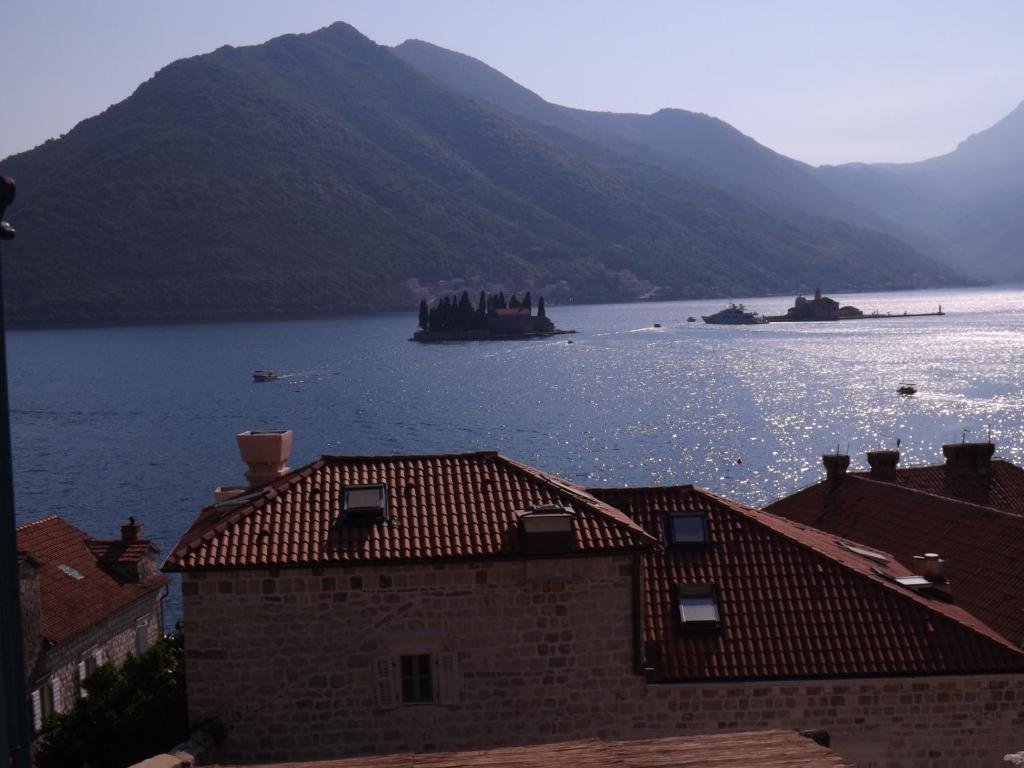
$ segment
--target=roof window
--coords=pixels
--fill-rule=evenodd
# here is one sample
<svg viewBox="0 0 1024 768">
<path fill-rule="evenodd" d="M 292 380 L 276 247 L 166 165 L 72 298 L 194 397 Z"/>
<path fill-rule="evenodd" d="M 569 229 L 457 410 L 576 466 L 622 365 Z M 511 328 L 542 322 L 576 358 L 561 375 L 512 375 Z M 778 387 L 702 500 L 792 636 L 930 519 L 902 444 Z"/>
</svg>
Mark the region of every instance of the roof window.
<svg viewBox="0 0 1024 768">
<path fill-rule="evenodd" d="M 880 563 L 887 563 L 890 558 L 886 555 L 872 550 L 848 544 L 839 540 L 837 543 L 841 548 L 865 558 Z"/>
<path fill-rule="evenodd" d="M 77 581 L 81 581 L 84 577 L 78 570 L 67 564 L 59 564 L 57 567 L 61 572 Z"/>
<path fill-rule="evenodd" d="M 678 546 L 700 546 L 708 543 L 706 516 L 702 513 L 694 513 L 692 514 L 673 514 L 668 516 L 668 524 L 667 528 L 668 544 Z"/>
<path fill-rule="evenodd" d="M 368 524 L 384 522 L 388 521 L 388 493 L 386 484 L 371 484 L 367 485 L 354 485 L 346 486 L 342 492 L 342 512 L 341 521 L 360 524 Z"/>
<path fill-rule="evenodd" d="M 524 550 L 530 553 L 558 553 L 571 551 L 573 544 L 573 527 L 574 513 L 572 509 L 558 505 L 544 505 L 516 512 L 521 543 Z"/>
<path fill-rule="evenodd" d="M 676 589 L 677 614 L 681 633 L 685 634 L 704 633 L 710 631 L 717 631 L 721 626 L 721 621 L 716 588 L 712 585 L 678 585 Z"/>
</svg>

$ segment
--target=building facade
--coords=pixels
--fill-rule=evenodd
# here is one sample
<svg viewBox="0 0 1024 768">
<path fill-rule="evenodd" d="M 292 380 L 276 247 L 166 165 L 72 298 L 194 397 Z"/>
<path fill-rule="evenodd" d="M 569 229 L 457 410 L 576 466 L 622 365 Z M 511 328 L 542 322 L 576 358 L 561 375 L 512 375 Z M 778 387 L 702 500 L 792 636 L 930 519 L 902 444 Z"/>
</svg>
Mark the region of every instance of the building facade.
<svg viewBox="0 0 1024 768">
<path fill-rule="evenodd" d="M 27 690 L 30 694 L 33 727 L 38 730 L 47 716 L 65 711 L 83 692 L 82 683 L 98 665 L 109 662 L 120 664 L 131 653 L 141 652 L 163 635 L 163 601 L 167 578 L 158 571 L 155 546 L 140 537 L 141 529 L 133 520 L 123 527 L 121 539 L 98 540 L 55 515 L 17 528 L 17 535 Z"/>
<path fill-rule="evenodd" d="M 326 457 L 297 471 L 263 462 L 261 484 L 205 509 L 169 557 L 165 569 L 181 572 L 191 720 L 219 719 L 228 731 L 219 759 L 226 761 L 310 760 L 366 753 L 475 749 L 590 738 L 625 739 L 763 729 L 827 729 L 839 754 L 861 766 L 985 765 L 1016 747 L 1023 724 L 1024 655 L 991 629 L 943 599 L 904 587 L 898 580 L 912 574 L 881 553 L 858 554 L 856 545 L 688 487 L 588 491 L 493 453 L 433 456 Z"/>
</svg>

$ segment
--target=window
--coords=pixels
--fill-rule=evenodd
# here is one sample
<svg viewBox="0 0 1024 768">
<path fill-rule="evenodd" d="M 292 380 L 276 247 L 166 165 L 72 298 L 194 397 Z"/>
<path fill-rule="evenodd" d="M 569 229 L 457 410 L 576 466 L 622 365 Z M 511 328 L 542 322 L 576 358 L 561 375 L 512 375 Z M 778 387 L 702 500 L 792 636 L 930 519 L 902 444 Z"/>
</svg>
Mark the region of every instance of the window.
<svg viewBox="0 0 1024 768">
<path fill-rule="evenodd" d="M 706 526 L 706 517 L 702 514 L 677 514 L 669 516 L 669 522 L 668 531 L 670 544 L 681 545 L 699 545 L 706 544 L 708 540 Z"/>
<path fill-rule="evenodd" d="M 135 650 L 137 654 L 141 654 L 148 648 L 149 642 L 149 633 L 147 624 L 143 619 L 136 624 L 135 633 Z"/>
<path fill-rule="evenodd" d="M 712 585 L 678 585 L 677 590 L 677 611 L 680 629 L 684 633 L 697 632 L 720 629 L 721 621 L 716 591 Z"/>
<path fill-rule="evenodd" d="M 427 654 L 420 654 L 416 655 L 403 655 L 400 660 L 401 676 L 401 698 L 403 704 L 432 702 L 434 698 L 431 655 Z"/>
<path fill-rule="evenodd" d="M 345 487 L 342 492 L 342 520 L 357 523 L 374 523 L 387 521 L 388 515 L 388 503 L 387 486 L 382 483 L 372 485 L 355 485 Z"/>
</svg>

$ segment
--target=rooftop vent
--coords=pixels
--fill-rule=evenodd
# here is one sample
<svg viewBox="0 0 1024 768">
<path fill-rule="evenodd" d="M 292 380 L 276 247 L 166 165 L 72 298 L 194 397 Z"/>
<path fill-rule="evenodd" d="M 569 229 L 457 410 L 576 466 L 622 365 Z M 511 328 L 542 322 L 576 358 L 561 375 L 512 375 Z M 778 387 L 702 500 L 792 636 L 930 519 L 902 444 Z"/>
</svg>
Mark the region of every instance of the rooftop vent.
<svg viewBox="0 0 1024 768">
<path fill-rule="evenodd" d="M 388 490 L 386 484 L 370 484 L 368 485 L 350 485 L 345 487 L 342 492 L 342 509 L 341 522 L 357 524 L 373 524 L 385 522 L 389 519 L 388 514 Z"/>
<path fill-rule="evenodd" d="M 947 581 L 947 561 L 941 559 L 937 553 L 926 553 L 922 555 L 915 555 L 913 558 L 913 571 L 918 575 L 925 578 L 934 583 L 943 583 Z"/>
<path fill-rule="evenodd" d="M 235 498 L 245 494 L 248 490 L 248 486 L 220 486 L 214 489 L 214 502 L 218 504 Z"/>
<path fill-rule="evenodd" d="M 573 527 L 574 513 L 572 509 L 558 505 L 544 505 L 516 512 L 521 543 L 524 550 L 531 553 L 558 553 L 571 551 L 573 544 Z"/>
</svg>

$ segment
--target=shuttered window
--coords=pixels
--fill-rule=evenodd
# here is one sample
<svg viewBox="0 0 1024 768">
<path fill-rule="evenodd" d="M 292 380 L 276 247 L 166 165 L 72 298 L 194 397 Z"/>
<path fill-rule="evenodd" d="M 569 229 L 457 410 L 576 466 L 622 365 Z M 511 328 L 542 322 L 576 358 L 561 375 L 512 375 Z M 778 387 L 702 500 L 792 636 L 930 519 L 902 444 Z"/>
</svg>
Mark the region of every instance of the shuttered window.
<svg viewBox="0 0 1024 768">
<path fill-rule="evenodd" d="M 433 676 L 433 666 L 430 654 L 418 654 L 400 656 L 401 674 L 401 692 L 403 704 L 418 703 L 428 703 L 434 701 Z"/>
</svg>

